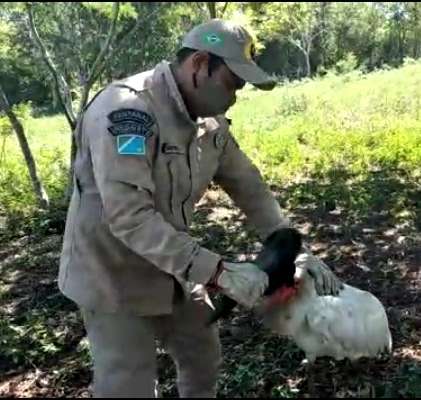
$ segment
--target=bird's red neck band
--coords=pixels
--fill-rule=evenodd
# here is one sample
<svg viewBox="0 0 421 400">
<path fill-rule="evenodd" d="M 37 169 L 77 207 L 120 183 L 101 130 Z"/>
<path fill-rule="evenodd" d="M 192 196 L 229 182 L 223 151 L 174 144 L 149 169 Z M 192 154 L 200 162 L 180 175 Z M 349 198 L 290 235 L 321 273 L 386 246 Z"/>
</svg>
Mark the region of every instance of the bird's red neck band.
<svg viewBox="0 0 421 400">
<path fill-rule="evenodd" d="M 298 282 L 296 282 L 294 286 L 295 287 L 289 287 L 283 286 L 278 289 L 267 299 L 266 304 L 268 308 L 272 308 L 272 307 L 288 303 L 293 298 L 294 298 L 297 292 L 298 288 Z"/>
</svg>

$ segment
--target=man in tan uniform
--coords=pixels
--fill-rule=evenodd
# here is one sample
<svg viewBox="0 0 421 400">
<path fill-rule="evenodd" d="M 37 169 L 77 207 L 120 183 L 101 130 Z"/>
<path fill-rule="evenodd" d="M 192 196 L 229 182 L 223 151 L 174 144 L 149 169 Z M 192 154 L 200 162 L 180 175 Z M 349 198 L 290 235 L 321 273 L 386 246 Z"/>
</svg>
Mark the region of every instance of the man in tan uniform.
<svg viewBox="0 0 421 400">
<path fill-rule="evenodd" d="M 276 229 L 290 224 L 282 215 L 280 208 L 255 167 L 241 150 L 229 131 L 229 122 L 223 115 L 235 101 L 235 92 L 249 82 L 262 89 L 271 89 L 275 85 L 253 60 L 253 40 L 244 28 L 219 20 L 213 20 L 197 27 L 187 34 L 175 63 L 162 62 L 153 69 L 111 84 L 98 94 L 86 109 L 76 131 L 78 149 L 75 166 L 75 186 L 68 213 L 59 272 L 59 285 L 61 292 L 77 303 L 82 311 L 94 361 L 94 395 L 100 397 L 153 397 L 157 395 L 155 339 L 159 339 L 176 362 L 178 393 L 183 397 L 214 397 L 221 355 L 217 327 L 206 327 L 205 322 L 211 310 L 205 302 L 206 287 L 216 288 L 248 309 L 255 305 L 267 286 L 268 276 L 254 264 L 222 262 L 220 255 L 202 247 L 188 234 L 193 208 L 212 180 L 220 185 L 244 212 L 263 240 Z M 335 293 L 340 284 L 326 266 L 306 250 L 308 265 L 318 279 L 320 293 Z"/>
</svg>

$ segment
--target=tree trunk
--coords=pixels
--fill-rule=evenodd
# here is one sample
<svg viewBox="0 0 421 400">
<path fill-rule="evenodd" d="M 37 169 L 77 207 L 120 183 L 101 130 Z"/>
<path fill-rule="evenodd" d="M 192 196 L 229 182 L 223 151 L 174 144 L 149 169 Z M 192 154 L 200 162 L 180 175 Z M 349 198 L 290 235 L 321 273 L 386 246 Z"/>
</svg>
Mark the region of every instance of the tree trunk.
<svg viewBox="0 0 421 400">
<path fill-rule="evenodd" d="M 320 24 L 318 28 L 320 32 L 320 46 L 319 44 L 320 52 L 320 64 L 326 69 L 328 54 L 327 56 L 326 42 L 327 22 L 330 3 L 326 2 L 320 2 Z M 319 66 L 315 66 L 316 70 Z"/>
<path fill-rule="evenodd" d="M 49 205 L 49 200 L 47 194 L 44 189 L 41 181 L 37 173 L 36 164 L 29 146 L 23 127 L 10 106 L 5 93 L 0 86 L 0 107 L 6 114 L 16 134 L 29 171 L 30 177 L 38 202 L 39 208 L 47 209 Z"/>
<path fill-rule="evenodd" d="M 222 19 L 224 15 L 226 10 L 227 10 L 227 8 L 229 4 L 229 2 L 225 2 L 225 3 L 221 11 L 220 16 Z"/>
<path fill-rule="evenodd" d="M 310 77 L 311 73 L 310 55 L 310 52 L 304 52 L 305 59 L 306 71 L 306 77 Z"/>
<path fill-rule="evenodd" d="M 419 55 L 420 34 L 419 13 L 419 4 L 417 3 L 413 3 L 414 21 L 414 33 L 413 54 L 413 59 L 417 59 Z"/>
<path fill-rule="evenodd" d="M 112 18 L 106 39 L 89 70 L 88 76 L 84 81 L 81 102 L 76 116 L 73 110 L 73 104 L 68 83 L 69 79 L 65 77 L 65 73 L 61 74 L 55 65 L 52 58 L 49 54 L 46 47 L 40 37 L 34 22 L 33 7 L 32 3 L 25 3 L 29 19 L 30 27 L 33 38 L 40 51 L 44 61 L 54 79 L 56 93 L 70 126 L 72 134 L 71 137 L 70 163 L 68 179 L 69 184 L 64 194 L 67 203 L 73 190 L 73 179 L 74 163 L 76 152 L 76 144 L 73 133 L 84 108 L 88 101 L 90 90 L 95 82 L 98 80 L 111 54 L 111 46 L 116 34 L 116 29 L 120 7 L 120 3 L 116 1 L 113 5 Z M 133 29 L 128 32 L 126 37 L 135 31 Z M 135 28 L 139 25 L 136 23 Z"/>
<path fill-rule="evenodd" d="M 289 42 L 295 46 L 301 51 L 304 56 L 305 59 L 306 77 L 310 77 L 311 73 L 311 66 L 310 59 L 311 45 L 313 38 L 307 33 L 302 33 L 301 36 L 301 40 L 293 40 L 292 38 L 288 38 Z"/>
<path fill-rule="evenodd" d="M 214 2 L 207 2 L 207 6 L 209 11 L 210 18 L 212 19 L 217 18 L 216 11 L 216 3 Z"/>
<path fill-rule="evenodd" d="M 76 124 L 76 118 L 73 111 L 71 95 L 70 94 L 70 90 L 66 80 L 63 75 L 59 72 L 41 39 L 35 25 L 33 13 L 33 3 L 25 3 L 26 8 L 33 40 L 37 46 L 41 53 L 41 55 L 54 80 L 56 93 L 64 112 L 67 120 L 72 130 L 73 130 Z"/>
<path fill-rule="evenodd" d="M 400 30 L 399 37 L 399 60 L 402 64 L 405 56 L 405 45 L 406 35 L 405 28 L 403 28 Z"/>
<path fill-rule="evenodd" d="M 116 2 L 113 6 L 113 12 L 112 21 L 105 41 L 93 64 L 88 73 L 88 77 L 84 82 L 82 92 L 82 96 L 74 127 L 72 127 L 70 159 L 70 165 L 68 177 L 68 184 L 65 193 L 65 199 L 66 203 L 69 202 L 71 194 L 73 191 L 73 185 L 74 165 L 77 149 L 77 142 L 76 144 L 74 133 L 78 122 L 81 117 L 85 107 L 88 103 L 90 91 L 93 85 L 99 78 L 106 65 L 107 56 L 110 51 L 110 47 L 116 33 L 116 28 L 119 12 L 120 3 Z"/>
</svg>

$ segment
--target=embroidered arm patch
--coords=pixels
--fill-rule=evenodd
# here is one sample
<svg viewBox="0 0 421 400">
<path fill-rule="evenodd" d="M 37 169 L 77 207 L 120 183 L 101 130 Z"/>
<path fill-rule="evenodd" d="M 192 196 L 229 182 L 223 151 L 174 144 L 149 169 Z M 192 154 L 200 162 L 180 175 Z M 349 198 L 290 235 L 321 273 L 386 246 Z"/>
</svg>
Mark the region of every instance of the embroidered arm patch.
<svg viewBox="0 0 421 400">
<path fill-rule="evenodd" d="M 120 109 L 112 112 L 108 115 L 108 119 L 113 123 L 108 129 L 113 136 L 126 135 L 135 135 L 142 136 L 146 138 L 152 135 L 151 129 L 154 124 L 154 119 L 146 112 L 134 109 Z"/>
<path fill-rule="evenodd" d="M 118 153 L 124 155 L 146 155 L 145 142 L 145 137 L 136 135 L 119 135 L 117 138 L 117 143 Z"/>
</svg>

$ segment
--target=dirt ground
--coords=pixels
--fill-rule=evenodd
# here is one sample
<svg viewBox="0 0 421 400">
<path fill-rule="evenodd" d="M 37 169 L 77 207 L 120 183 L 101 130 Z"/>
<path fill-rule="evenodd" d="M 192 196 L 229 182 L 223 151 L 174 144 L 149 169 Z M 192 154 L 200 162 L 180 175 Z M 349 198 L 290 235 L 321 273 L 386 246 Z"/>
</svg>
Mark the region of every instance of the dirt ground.
<svg viewBox="0 0 421 400">
<path fill-rule="evenodd" d="M 219 380 L 219 397 L 421 397 L 421 304 L 420 291 L 421 241 L 419 233 L 419 214 L 399 217 L 389 209 L 375 207 L 365 214 L 342 208 L 333 201 L 317 202 L 319 192 L 311 192 L 311 182 L 301 186 L 315 195 L 313 201 L 292 202 L 288 200 L 291 193 L 297 193 L 297 188 L 281 189 L 272 187 L 294 223 L 307 238 L 314 253 L 318 255 L 347 283 L 369 291 L 378 297 L 386 308 L 393 337 L 393 355 L 377 360 L 364 359 L 353 364 L 319 358 L 311 373 L 313 386 L 309 385 L 309 373 L 301 363 L 304 355 L 290 340 L 277 337 L 265 330 L 256 316 L 237 309 L 228 320 L 220 321 L 220 331 L 224 358 Z M 91 364 L 83 326 L 76 307 L 59 293 L 57 287 L 57 272 L 62 236 L 62 232 L 52 229 L 44 235 L 33 234 L 16 237 L 0 243 L 0 397 L 90 397 Z M 191 232 L 203 245 L 232 259 L 242 260 L 254 257 L 260 245 L 253 230 L 245 227 L 245 217 L 221 190 L 211 189 L 199 205 Z M 158 356 L 161 391 L 164 397 L 176 396 L 175 369 L 170 357 L 161 350 Z M 419 201 L 419 191 L 412 191 L 411 198 Z"/>
</svg>

